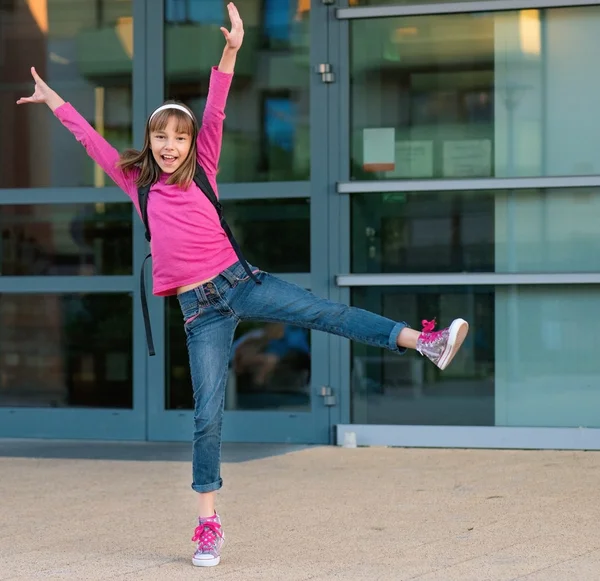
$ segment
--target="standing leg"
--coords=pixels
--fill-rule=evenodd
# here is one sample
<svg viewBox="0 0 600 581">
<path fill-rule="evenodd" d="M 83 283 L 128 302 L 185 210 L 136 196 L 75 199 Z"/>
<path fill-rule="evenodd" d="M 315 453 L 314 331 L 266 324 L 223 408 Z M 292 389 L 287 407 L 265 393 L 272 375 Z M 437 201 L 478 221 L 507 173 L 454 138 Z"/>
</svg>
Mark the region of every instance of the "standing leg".
<svg viewBox="0 0 600 581">
<path fill-rule="evenodd" d="M 284 281 L 265 272 L 260 272 L 259 278 L 263 284 L 257 285 L 249 280 L 237 288 L 231 303 L 233 309 L 240 318 L 267 321 L 280 322 L 339 335 L 358 342 L 387 349 L 400 354 L 411 348 L 426 356 L 441 369 L 446 368 L 460 348 L 468 332 L 468 323 L 462 319 L 455 319 L 448 328 L 434 332 L 434 323 L 425 321 L 423 332 L 414 331 L 404 322 L 396 322 L 371 312 L 321 298 L 301 287 Z"/>
<path fill-rule="evenodd" d="M 199 509 L 199 523 L 192 540 L 199 543 L 192 562 L 197 566 L 214 566 L 220 562 L 220 553 L 223 543 L 223 535 L 219 517 L 215 509 L 216 491 L 222 487 L 222 480 L 220 475 L 222 422 L 230 352 L 237 321 L 231 314 L 225 314 L 215 306 L 199 303 L 193 294 L 185 293 L 186 299 L 181 299 L 183 312 L 194 398 L 194 426 L 192 460 L 193 479 L 192 488 L 198 493 Z"/>
</svg>

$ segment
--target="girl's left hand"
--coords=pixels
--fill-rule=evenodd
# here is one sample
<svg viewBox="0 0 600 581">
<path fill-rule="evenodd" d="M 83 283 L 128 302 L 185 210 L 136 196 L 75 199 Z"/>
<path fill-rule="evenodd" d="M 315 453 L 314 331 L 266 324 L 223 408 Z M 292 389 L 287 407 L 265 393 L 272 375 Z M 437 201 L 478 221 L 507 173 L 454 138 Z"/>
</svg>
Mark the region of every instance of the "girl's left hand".
<svg viewBox="0 0 600 581">
<path fill-rule="evenodd" d="M 219 28 L 223 33 L 226 39 L 227 47 L 236 51 L 241 47 L 244 34 L 243 23 L 238 11 L 232 1 L 227 6 L 229 16 L 231 24 L 231 31 L 229 31 L 224 27 Z"/>
</svg>

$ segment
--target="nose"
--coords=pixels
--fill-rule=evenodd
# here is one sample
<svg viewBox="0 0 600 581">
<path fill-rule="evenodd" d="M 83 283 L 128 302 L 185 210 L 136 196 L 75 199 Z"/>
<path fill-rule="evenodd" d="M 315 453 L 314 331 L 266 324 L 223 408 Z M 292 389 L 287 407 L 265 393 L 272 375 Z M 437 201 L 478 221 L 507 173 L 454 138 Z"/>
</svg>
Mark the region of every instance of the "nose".
<svg viewBox="0 0 600 581">
<path fill-rule="evenodd" d="M 173 151 L 175 150 L 175 139 L 173 138 L 168 138 L 165 140 L 164 147 L 163 145 L 164 150 Z"/>
</svg>

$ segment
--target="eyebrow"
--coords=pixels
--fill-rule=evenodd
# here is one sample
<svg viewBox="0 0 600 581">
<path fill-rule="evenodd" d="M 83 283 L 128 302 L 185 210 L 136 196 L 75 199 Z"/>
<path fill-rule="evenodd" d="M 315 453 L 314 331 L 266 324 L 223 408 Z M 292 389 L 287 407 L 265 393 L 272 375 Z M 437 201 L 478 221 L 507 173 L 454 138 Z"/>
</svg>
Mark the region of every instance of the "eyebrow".
<svg viewBox="0 0 600 581">
<path fill-rule="evenodd" d="M 155 130 L 151 132 L 153 133 L 158 134 L 166 134 L 166 130 Z M 181 132 L 176 132 L 177 135 L 181 135 L 190 136 L 190 133 L 185 131 Z"/>
</svg>

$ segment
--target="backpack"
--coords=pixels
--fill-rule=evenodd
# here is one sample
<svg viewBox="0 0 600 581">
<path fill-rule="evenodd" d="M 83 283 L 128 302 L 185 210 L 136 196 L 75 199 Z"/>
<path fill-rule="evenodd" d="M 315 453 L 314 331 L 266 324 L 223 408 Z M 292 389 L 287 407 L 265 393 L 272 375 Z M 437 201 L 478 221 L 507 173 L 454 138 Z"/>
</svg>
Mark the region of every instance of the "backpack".
<svg viewBox="0 0 600 581">
<path fill-rule="evenodd" d="M 222 207 L 216 196 L 212 187 L 204 170 L 198 162 L 193 180 L 213 205 L 219 217 L 220 223 L 228 238 L 237 256 L 245 271 L 256 284 L 261 284 L 261 283 L 250 268 L 222 213 Z M 147 344 L 150 356 L 154 356 L 155 352 L 152 335 L 146 295 L 145 282 L 145 265 L 147 260 L 152 256 L 149 252 L 142 263 L 140 278 L 141 301 L 143 313 Z M 150 242 L 151 238 L 150 230 L 148 220 L 148 198 L 150 190 L 150 185 L 146 185 L 138 188 L 138 196 L 139 206 L 143 222 L 146 230 L 145 235 L 147 241 Z"/>
</svg>

